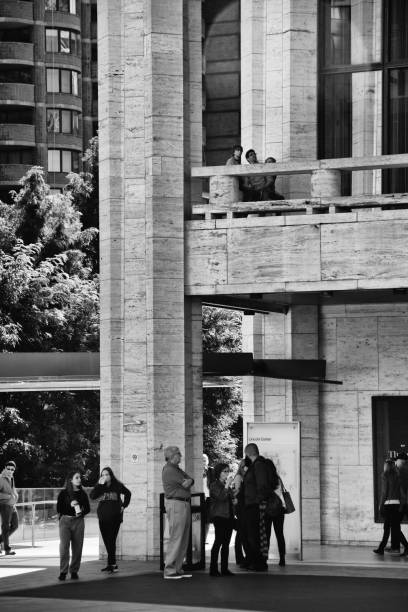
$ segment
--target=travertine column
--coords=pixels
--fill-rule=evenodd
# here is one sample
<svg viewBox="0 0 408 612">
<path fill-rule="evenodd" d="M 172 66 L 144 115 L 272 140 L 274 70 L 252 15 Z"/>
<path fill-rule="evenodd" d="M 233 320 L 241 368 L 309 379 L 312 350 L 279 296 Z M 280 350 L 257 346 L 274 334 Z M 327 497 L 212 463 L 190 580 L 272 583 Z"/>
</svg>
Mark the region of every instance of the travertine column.
<svg viewBox="0 0 408 612">
<path fill-rule="evenodd" d="M 103 463 L 111 464 L 133 493 L 132 503 L 126 513 L 121 535 L 122 555 L 145 558 L 157 555 L 159 547 L 159 522 L 158 509 L 164 446 L 171 444 L 179 444 L 189 467 L 194 469 L 195 439 L 197 428 L 193 426 L 193 406 L 197 411 L 197 400 L 186 403 L 186 389 L 192 389 L 190 382 L 186 385 L 185 330 L 197 347 L 197 312 L 184 306 L 184 167 L 193 150 L 191 136 L 185 140 L 184 106 L 197 98 L 189 83 L 184 36 L 191 26 L 190 47 L 194 40 L 194 29 L 191 16 L 186 20 L 184 0 L 103 0 L 98 4 L 99 42 L 101 201 L 101 301 L 102 307 L 101 330 L 101 454 Z M 195 356 L 194 368 L 188 364 L 187 375 L 197 382 L 201 369 Z M 185 98 L 186 86 L 190 94 Z"/>
</svg>

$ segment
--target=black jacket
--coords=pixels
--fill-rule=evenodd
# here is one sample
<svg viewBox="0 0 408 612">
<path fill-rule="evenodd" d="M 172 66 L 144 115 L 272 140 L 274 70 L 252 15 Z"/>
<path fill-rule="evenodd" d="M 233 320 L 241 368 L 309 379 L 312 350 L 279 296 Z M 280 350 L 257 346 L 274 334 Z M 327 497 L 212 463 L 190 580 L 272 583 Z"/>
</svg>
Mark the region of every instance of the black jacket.
<svg viewBox="0 0 408 612">
<path fill-rule="evenodd" d="M 131 492 L 121 483 L 117 481 L 110 486 L 106 484 L 101 485 L 97 484 L 91 492 L 90 495 L 91 499 L 99 499 L 97 511 L 98 518 L 103 521 L 108 521 L 116 518 L 121 517 L 123 509 L 129 505 L 131 497 Z M 124 500 L 120 499 L 123 494 Z"/>
<path fill-rule="evenodd" d="M 73 506 L 71 506 L 71 501 L 75 500 L 78 501 L 82 511 L 82 516 L 84 516 L 90 512 L 90 506 L 88 496 L 86 492 L 81 488 L 77 491 L 73 491 L 71 496 L 67 489 L 63 489 L 59 494 L 57 500 L 57 511 L 60 516 L 65 515 L 72 516 L 76 516 L 75 510 Z"/>
<path fill-rule="evenodd" d="M 244 475 L 243 481 L 244 493 L 244 500 L 245 506 L 255 505 L 267 500 L 271 495 L 268 470 L 264 457 L 258 456 L 256 460 L 252 463 Z"/>
<path fill-rule="evenodd" d="M 215 480 L 210 485 L 210 518 L 211 520 L 217 517 L 222 518 L 229 519 L 233 518 L 232 501 L 232 494 L 231 490 L 227 488 L 219 480 Z"/>
</svg>

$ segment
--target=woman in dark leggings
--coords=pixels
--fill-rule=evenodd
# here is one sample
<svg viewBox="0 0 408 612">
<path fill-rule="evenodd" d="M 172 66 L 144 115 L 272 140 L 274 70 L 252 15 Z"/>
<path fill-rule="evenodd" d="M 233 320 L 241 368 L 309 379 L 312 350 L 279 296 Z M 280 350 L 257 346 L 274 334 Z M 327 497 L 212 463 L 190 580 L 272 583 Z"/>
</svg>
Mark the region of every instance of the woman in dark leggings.
<svg viewBox="0 0 408 612">
<path fill-rule="evenodd" d="M 400 543 L 401 533 L 400 524 L 401 520 L 400 509 L 401 503 L 404 498 L 402 493 L 400 479 L 394 461 L 390 460 L 386 460 L 384 464 L 384 470 L 382 478 L 382 493 L 380 507 L 380 513 L 384 516 L 383 533 L 383 537 L 378 547 L 373 552 L 383 556 L 391 531 L 391 554 L 400 554 Z M 405 548 L 406 541 L 403 535 L 404 543 Z"/>
<path fill-rule="evenodd" d="M 227 464 L 221 463 L 214 467 L 214 480 L 210 485 L 210 518 L 214 524 L 215 532 L 215 540 L 211 550 L 210 575 L 214 577 L 233 575 L 228 568 L 229 546 L 233 529 L 233 494 L 231 489 L 226 486 L 226 484 L 230 471 Z M 221 574 L 218 569 L 218 557 L 221 548 Z"/>
<path fill-rule="evenodd" d="M 106 549 L 108 557 L 107 564 L 101 571 L 106 571 L 111 573 L 119 571 L 116 560 L 116 541 L 120 526 L 123 519 L 123 510 L 129 505 L 131 497 L 131 492 L 119 481 L 115 477 L 110 467 L 106 467 L 101 471 L 101 476 L 99 481 L 90 494 L 91 499 L 99 499 L 97 511 L 99 522 L 99 526 Z"/>
</svg>

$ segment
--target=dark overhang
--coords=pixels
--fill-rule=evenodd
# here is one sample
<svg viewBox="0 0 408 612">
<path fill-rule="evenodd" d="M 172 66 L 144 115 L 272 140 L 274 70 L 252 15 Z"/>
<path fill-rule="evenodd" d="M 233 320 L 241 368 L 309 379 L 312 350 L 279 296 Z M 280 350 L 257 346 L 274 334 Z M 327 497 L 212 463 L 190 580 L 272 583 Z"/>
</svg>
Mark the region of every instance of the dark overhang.
<svg viewBox="0 0 408 612">
<path fill-rule="evenodd" d="M 203 353 L 203 376 L 254 376 L 322 383 L 343 384 L 339 381 L 329 380 L 325 380 L 326 370 L 326 360 L 294 359 L 254 359 L 252 353 Z"/>
<path fill-rule="evenodd" d="M 214 295 L 212 296 L 203 296 L 202 301 L 203 305 L 204 305 L 242 311 L 246 314 L 253 314 L 257 313 L 262 314 L 268 314 L 271 312 L 287 314 L 289 310 L 289 305 L 285 303 L 269 303 L 260 299 L 246 298 L 241 298 L 234 296 Z"/>
</svg>

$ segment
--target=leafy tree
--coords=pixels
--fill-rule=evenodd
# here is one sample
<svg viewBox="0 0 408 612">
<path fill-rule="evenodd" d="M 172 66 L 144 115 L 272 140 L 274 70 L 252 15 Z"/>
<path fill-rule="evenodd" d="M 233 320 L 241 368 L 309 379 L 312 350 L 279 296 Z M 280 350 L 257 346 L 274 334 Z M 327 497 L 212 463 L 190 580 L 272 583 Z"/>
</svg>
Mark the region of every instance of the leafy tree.
<svg viewBox="0 0 408 612">
<path fill-rule="evenodd" d="M 241 388 L 237 386 L 229 387 L 204 387 L 203 392 L 204 451 L 209 457 L 210 463 L 214 464 L 221 461 L 231 464 L 242 454 L 242 397 Z M 203 306 L 203 350 L 207 352 L 239 352 L 242 346 L 241 327 L 241 314 L 236 311 Z"/>
</svg>

